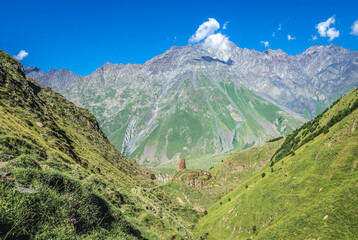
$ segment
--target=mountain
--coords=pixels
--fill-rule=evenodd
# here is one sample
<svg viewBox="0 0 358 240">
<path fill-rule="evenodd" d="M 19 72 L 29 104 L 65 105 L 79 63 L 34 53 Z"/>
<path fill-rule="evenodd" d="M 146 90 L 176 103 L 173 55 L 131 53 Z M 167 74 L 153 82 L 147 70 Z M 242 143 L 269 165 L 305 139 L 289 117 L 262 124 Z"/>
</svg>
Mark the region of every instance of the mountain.
<svg viewBox="0 0 358 240">
<path fill-rule="evenodd" d="M 100 128 L 95 118 L 88 110 L 78 107 L 51 89 L 40 85 L 25 76 L 24 69 L 19 62 L 0 50 L 0 239 L 195 239 L 188 226 L 192 221 L 196 221 L 202 215 L 188 206 L 160 201 L 167 193 L 157 189 L 155 195 L 148 192 L 163 184 L 156 180 L 156 172 L 138 165 L 132 160 L 125 158 L 109 141 Z"/>
<path fill-rule="evenodd" d="M 107 63 L 88 76 L 71 81 L 62 88 L 53 88 L 75 103 L 90 110 L 97 118 L 103 131 L 107 134 L 111 142 L 125 155 L 137 159 L 139 163 L 156 166 L 170 163 L 181 157 L 192 159 L 204 156 L 209 158 L 213 155 L 223 153 L 234 149 L 239 150 L 263 143 L 268 139 L 289 133 L 305 121 L 300 115 L 309 119 L 321 112 L 339 97 L 358 86 L 358 52 L 334 46 L 315 46 L 296 56 L 291 56 L 279 50 L 269 50 L 262 52 L 240 48 L 231 43 L 230 50 L 223 55 L 205 48 L 200 44 L 181 47 L 173 47 L 163 54 L 155 57 L 143 64 L 115 64 Z M 209 169 L 209 165 L 204 162 L 201 168 Z M 60 76 L 53 81 L 63 82 Z M 33 73 L 32 77 L 37 80 L 37 76 Z"/>
<path fill-rule="evenodd" d="M 66 69 L 61 69 L 57 70 L 53 69 L 46 73 L 39 69 L 35 67 L 26 67 L 25 70 L 27 77 L 34 79 L 40 84 L 49 87 L 54 90 L 58 92 L 61 88 L 62 89 L 71 83 L 71 82 L 78 81 L 83 78 L 83 76 L 77 75 L 70 71 Z"/>
<path fill-rule="evenodd" d="M 358 88 L 334 103 L 332 107 L 328 109 L 311 121 L 306 123 L 285 138 L 283 143 L 272 156 L 266 165 L 258 173 L 247 177 L 232 191 L 209 208 L 208 213 L 195 228 L 196 233 L 202 236 L 208 233 L 209 239 L 355 239 L 358 233 L 357 225 L 358 177 L 357 169 L 358 157 Z M 222 170 L 222 166 L 218 165 L 213 169 Z"/>
</svg>

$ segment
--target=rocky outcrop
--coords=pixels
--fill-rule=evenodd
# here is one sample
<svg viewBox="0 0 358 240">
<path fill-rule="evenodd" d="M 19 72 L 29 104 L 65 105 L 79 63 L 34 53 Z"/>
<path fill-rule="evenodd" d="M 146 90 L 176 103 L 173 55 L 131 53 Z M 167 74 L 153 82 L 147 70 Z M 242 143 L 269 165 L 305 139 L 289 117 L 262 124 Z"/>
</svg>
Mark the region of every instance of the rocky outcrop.
<svg viewBox="0 0 358 240">
<path fill-rule="evenodd" d="M 210 180 L 212 180 L 212 175 L 207 171 L 199 169 L 184 169 L 186 170 L 177 171 L 173 174 L 170 180 L 173 181 L 183 181 L 188 185 L 193 187 L 197 187 L 201 188 L 209 184 L 210 184 Z"/>
</svg>

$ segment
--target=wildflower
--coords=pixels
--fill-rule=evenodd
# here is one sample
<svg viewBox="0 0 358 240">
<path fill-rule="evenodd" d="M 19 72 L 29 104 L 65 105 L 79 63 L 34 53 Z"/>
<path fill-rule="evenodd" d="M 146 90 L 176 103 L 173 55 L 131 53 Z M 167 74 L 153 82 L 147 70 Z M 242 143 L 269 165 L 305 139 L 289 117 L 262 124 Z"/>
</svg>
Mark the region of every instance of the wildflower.
<svg viewBox="0 0 358 240">
<path fill-rule="evenodd" d="M 74 224 L 78 222 L 77 221 L 76 218 L 72 218 L 71 220 Z"/>
</svg>

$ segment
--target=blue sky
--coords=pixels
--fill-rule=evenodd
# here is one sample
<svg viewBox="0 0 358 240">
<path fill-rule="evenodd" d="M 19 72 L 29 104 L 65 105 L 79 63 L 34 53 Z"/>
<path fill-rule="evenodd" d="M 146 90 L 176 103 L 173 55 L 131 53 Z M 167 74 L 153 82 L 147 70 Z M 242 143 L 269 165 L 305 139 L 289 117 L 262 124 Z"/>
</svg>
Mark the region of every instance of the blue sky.
<svg viewBox="0 0 358 240">
<path fill-rule="evenodd" d="M 332 43 L 349 49 L 358 50 L 358 37 L 351 33 L 351 27 L 358 18 L 358 1 L 350 0 L 332 1 L 328 0 L 322 1 L 210 1 L 154 1 L 74 1 L 7 1 L 1 0 L 0 41 L 0 48 L 11 55 L 17 55 L 22 49 L 29 54 L 20 61 L 25 66 L 36 66 L 47 72 L 52 68 L 67 68 L 78 74 L 88 75 L 106 62 L 119 63 L 143 63 L 151 58 L 164 52 L 173 45 L 180 46 L 189 44 L 189 39 L 197 30 L 199 26 L 209 18 L 213 18 L 220 24 L 220 28 L 215 32 L 220 32 L 241 48 L 255 49 L 261 51 L 268 48 L 275 49 L 280 49 L 292 55 L 299 54 L 311 45 L 327 45 Z M 321 34 L 327 37 L 322 37 L 315 26 L 323 21 L 327 23 L 322 25 Z M 312 36 L 317 36 L 317 40 L 312 41 Z M 288 34 L 294 39 L 288 41 Z M 269 46 L 264 47 L 266 40 Z M 222 29 L 226 22 L 226 29 Z M 330 42 L 330 36 L 334 37 Z"/>
</svg>

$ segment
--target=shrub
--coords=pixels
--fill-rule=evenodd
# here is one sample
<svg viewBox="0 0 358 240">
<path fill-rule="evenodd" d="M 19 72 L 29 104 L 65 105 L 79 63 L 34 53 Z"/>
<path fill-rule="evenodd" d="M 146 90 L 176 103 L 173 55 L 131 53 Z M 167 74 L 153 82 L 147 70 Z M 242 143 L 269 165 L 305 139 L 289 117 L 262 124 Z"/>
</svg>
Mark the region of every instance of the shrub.
<svg viewBox="0 0 358 240">
<path fill-rule="evenodd" d="M 255 232 L 256 234 L 257 227 L 256 229 L 256 225 L 254 225 L 252 229 L 254 234 Z"/>
<path fill-rule="evenodd" d="M 262 173 L 262 178 L 264 178 L 266 174 L 264 173 Z"/>
</svg>

